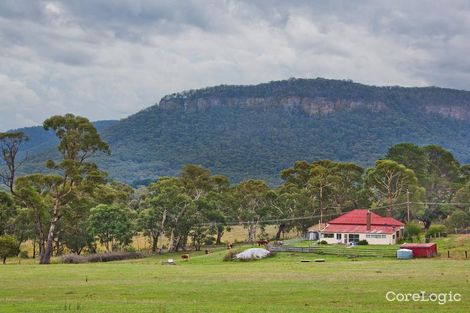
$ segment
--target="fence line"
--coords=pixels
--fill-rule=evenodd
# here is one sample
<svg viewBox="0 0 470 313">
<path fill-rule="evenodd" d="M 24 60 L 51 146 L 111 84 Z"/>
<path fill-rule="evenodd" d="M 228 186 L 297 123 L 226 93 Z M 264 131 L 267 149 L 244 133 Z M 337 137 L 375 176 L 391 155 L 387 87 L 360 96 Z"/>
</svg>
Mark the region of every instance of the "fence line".
<svg viewBox="0 0 470 313">
<path fill-rule="evenodd" d="M 340 246 L 336 247 L 321 246 L 309 247 L 278 246 L 270 246 L 269 250 L 273 252 L 285 252 L 308 253 L 312 253 L 330 255 L 346 256 L 357 257 L 363 256 L 380 257 L 396 257 L 396 249 L 370 249 L 364 248 L 358 249 L 354 247 L 348 248 Z"/>
</svg>

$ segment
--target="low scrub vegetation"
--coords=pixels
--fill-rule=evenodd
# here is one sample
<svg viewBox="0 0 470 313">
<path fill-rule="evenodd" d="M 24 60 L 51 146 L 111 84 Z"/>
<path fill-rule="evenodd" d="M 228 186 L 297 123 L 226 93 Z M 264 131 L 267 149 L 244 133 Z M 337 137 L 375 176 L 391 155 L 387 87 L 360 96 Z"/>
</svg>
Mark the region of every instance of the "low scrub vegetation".
<svg viewBox="0 0 470 313">
<path fill-rule="evenodd" d="M 143 258 L 143 255 L 141 253 L 133 252 L 107 252 L 109 253 L 97 254 L 93 254 L 85 256 L 74 254 L 68 254 L 61 257 L 62 263 L 75 264 L 81 263 L 102 262 L 120 261 L 121 260 L 136 259 Z"/>
<path fill-rule="evenodd" d="M 231 261 L 235 260 L 236 253 L 237 254 L 241 252 L 242 251 L 231 250 L 229 251 L 228 252 L 225 256 L 224 255 L 223 261 Z"/>
</svg>

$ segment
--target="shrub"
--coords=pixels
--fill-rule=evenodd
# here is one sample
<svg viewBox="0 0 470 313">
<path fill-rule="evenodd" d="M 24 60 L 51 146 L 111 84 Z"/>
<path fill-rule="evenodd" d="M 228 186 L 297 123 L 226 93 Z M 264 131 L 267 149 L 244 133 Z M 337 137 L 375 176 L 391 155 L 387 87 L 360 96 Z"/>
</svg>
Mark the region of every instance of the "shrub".
<svg viewBox="0 0 470 313">
<path fill-rule="evenodd" d="M 214 244 L 216 240 L 214 237 L 210 236 L 209 236 L 205 238 L 204 243 L 207 247 L 208 246 L 214 245 Z"/>
<path fill-rule="evenodd" d="M 132 246 L 126 246 L 124 249 L 125 252 L 137 252 L 136 248 Z"/>
<path fill-rule="evenodd" d="M 470 226 L 470 214 L 469 214 L 462 210 L 455 210 L 452 214 L 447 217 L 446 223 L 449 227 L 450 228 L 455 228 L 457 229 L 462 228 L 466 228 Z"/>
<path fill-rule="evenodd" d="M 93 262 L 106 262 L 123 260 L 144 258 L 141 253 L 133 252 L 108 252 L 110 253 L 97 254 L 93 254 L 85 256 L 74 254 L 68 254 L 61 257 L 62 263 L 68 263 L 73 264 Z"/>
<path fill-rule="evenodd" d="M 326 245 L 329 243 L 327 241 L 323 240 L 318 243 L 322 245 Z"/>
<path fill-rule="evenodd" d="M 20 251 L 19 256 L 19 257 L 23 259 L 27 259 L 29 258 L 28 253 L 28 251 Z"/>
<path fill-rule="evenodd" d="M 445 225 L 431 225 L 426 234 L 427 238 L 428 237 L 445 236 L 447 233 L 447 229 Z"/>
<path fill-rule="evenodd" d="M 368 245 L 368 241 L 364 239 L 364 240 L 357 241 L 359 242 L 356 244 L 361 245 Z"/>
<path fill-rule="evenodd" d="M 235 255 L 239 253 L 239 251 L 231 250 L 229 251 L 228 252 L 225 256 L 224 255 L 223 261 L 231 261 L 235 260 Z"/>
<path fill-rule="evenodd" d="M 409 240 L 413 240 L 413 237 L 416 237 L 419 241 L 419 236 L 421 232 L 421 228 L 419 224 L 412 222 L 410 222 L 405 225 L 405 230 L 404 234 L 406 239 Z"/>
<path fill-rule="evenodd" d="M 0 257 L 3 261 L 3 264 L 7 263 L 6 262 L 6 258 L 8 257 L 12 257 L 17 255 L 19 251 L 18 250 L 19 243 L 18 242 L 14 237 L 7 235 L 3 235 L 5 236 L 0 236 Z"/>
</svg>

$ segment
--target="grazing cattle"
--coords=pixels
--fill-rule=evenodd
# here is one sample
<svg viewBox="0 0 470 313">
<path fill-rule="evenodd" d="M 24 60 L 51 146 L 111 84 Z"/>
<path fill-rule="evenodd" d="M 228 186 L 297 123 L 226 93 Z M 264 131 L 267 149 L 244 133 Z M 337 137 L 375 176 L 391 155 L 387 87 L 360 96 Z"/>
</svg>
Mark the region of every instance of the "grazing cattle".
<svg viewBox="0 0 470 313">
<path fill-rule="evenodd" d="M 260 240 L 258 241 L 257 242 L 258 246 L 265 245 L 266 245 L 270 242 L 267 240 Z"/>
<path fill-rule="evenodd" d="M 233 248 L 233 244 L 232 243 L 228 243 L 227 245 L 227 249 L 229 249 L 229 250 Z"/>
<path fill-rule="evenodd" d="M 188 254 L 184 254 L 180 256 L 182 257 L 181 258 L 184 260 L 188 261 L 190 257 L 189 256 Z"/>
</svg>

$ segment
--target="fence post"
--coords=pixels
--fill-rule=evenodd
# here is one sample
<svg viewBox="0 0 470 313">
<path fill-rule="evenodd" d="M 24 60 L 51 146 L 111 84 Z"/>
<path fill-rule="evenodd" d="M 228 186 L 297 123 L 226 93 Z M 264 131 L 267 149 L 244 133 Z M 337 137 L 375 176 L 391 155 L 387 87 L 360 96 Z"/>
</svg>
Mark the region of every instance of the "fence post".
<svg viewBox="0 0 470 313">
<path fill-rule="evenodd" d="M 449 259 L 450 257 L 450 251 L 448 249 L 447 253 Z"/>
<path fill-rule="evenodd" d="M 465 250 L 465 257 L 467 260 L 467 250 Z"/>
</svg>

